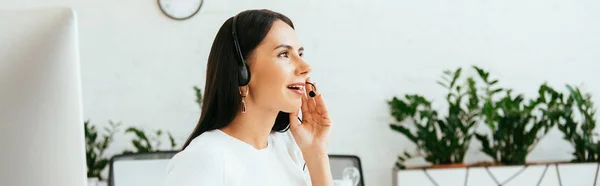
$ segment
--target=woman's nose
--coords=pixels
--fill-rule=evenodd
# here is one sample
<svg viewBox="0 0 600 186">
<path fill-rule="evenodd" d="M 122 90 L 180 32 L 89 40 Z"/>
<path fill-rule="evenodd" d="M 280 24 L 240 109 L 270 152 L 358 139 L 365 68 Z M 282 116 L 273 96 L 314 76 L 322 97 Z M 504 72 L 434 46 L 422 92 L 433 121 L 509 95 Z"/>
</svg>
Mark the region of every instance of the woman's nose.
<svg viewBox="0 0 600 186">
<path fill-rule="evenodd" d="M 297 66 L 295 74 L 296 73 L 298 75 L 305 75 L 309 74 L 312 70 L 311 66 L 305 61 L 301 58 L 298 58 Z"/>
</svg>

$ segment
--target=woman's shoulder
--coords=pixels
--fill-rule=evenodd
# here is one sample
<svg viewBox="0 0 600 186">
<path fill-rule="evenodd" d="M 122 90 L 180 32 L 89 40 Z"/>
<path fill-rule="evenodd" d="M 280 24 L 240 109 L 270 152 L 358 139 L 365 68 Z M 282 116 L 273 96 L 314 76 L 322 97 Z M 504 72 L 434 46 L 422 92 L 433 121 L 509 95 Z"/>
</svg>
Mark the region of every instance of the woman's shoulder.
<svg viewBox="0 0 600 186">
<path fill-rule="evenodd" d="M 189 147 L 179 152 L 172 157 L 167 167 L 167 172 L 173 172 L 174 169 L 186 169 L 190 170 L 195 168 L 202 167 L 206 168 L 211 167 L 220 167 L 225 160 L 222 155 L 223 153 L 220 148 L 196 148 L 192 146 L 187 146 Z M 208 146 L 203 144 L 201 146 Z"/>
<path fill-rule="evenodd" d="M 224 176 L 223 174 L 224 170 L 225 156 L 224 158 L 222 148 L 219 148 L 219 138 L 213 134 L 215 132 L 206 132 L 192 140 L 186 148 L 173 156 L 168 164 L 166 172 L 167 172 L 167 185 L 180 185 L 184 186 L 191 185 L 195 185 L 199 182 L 193 183 L 199 177 L 203 178 L 201 182 L 211 185 L 222 185 Z"/>
<path fill-rule="evenodd" d="M 220 162 L 222 162 L 225 160 L 223 156 L 223 141 L 222 136 L 217 133 L 214 129 L 213 131 L 207 131 L 193 139 L 185 149 L 181 151 L 174 155 L 170 162 L 169 169 L 171 169 L 175 166 L 191 166 L 201 164 L 202 167 L 213 166 L 218 166 Z"/>
<path fill-rule="evenodd" d="M 200 151 L 203 152 L 207 150 L 209 150 L 216 149 L 212 147 L 218 147 L 224 143 L 226 141 L 223 135 L 220 134 L 218 130 L 210 130 L 212 131 L 208 131 L 204 132 L 200 135 L 191 140 L 190 144 L 184 149 L 189 149 L 194 152 Z M 214 152 L 216 151 L 210 151 L 206 153 Z M 219 149 L 221 148 L 216 148 Z"/>
</svg>

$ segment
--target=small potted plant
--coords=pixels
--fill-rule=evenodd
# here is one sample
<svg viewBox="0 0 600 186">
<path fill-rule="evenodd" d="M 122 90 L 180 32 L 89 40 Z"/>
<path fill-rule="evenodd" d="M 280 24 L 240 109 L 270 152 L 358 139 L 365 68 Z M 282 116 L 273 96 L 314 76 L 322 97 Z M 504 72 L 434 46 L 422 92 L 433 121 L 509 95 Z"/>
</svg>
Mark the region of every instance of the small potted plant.
<svg viewBox="0 0 600 186">
<path fill-rule="evenodd" d="M 107 166 L 109 163 L 109 159 L 106 157 L 104 155 L 105 150 L 109 147 L 113 140 L 114 136 L 121 124 L 109 121 L 109 126 L 104 128 L 104 135 L 101 135 L 97 130 L 96 126 L 92 125 L 89 120 L 84 122 L 84 128 L 86 147 L 86 160 L 87 168 L 88 186 L 96 186 L 98 183 L 103 181 L 102 172 Z"/>
<path fill-rule="evenodd" d="M 596 110 L 593 104 L 590 94 L 582 94 L 579 88 L 571 86 L 567 86 L 569 93 L 568 98 L 564 99 L 561 93 L 557 99 L 563 104 L 556 104 L 563 112 L 554 115 L 558 123 L 558 128 L 564 135 L 564 139 L 568 141 L 574 148 L 574 153 L 573 151 L 574 158 L 571 162 L 599 162 L 600 144 L 597 139 L 598 135 L 595 131 L 596 125 L 595 114 Z M 576 114 L 580 115 L 578 120 Z"/>
<path fill-rule="evenodd" d="M 491 80 L 488 72 L 476 67 L 474 67 L 485 84 L 484 96 L 482 98 L 483 103 L 482 110 L 482 114 L 485 122 L 491 131 L 491 135 L 485 134 L 476 134 L 477 139 L 481 142 L 482 146 L 481 151 L 489 156 L 497 163 L 508 165 L 524 165 L 528 154 L 534 149 L 539 142 L 548 132 L 556 122 L 544 114 L 535 114 L 543 105 L 556 105 L 556 99 L 545 99 L 546 95 L 553 93 L 546 84 L 542 85 L 539 90 L 540 97 L 536 99 L 526 100 L 523 95 L 513 95 L 512 91 L 494 87 L 498 80 Z"/>
<path fill-rule="evenodd" d="M 443 77 L 444 81 L 437 82 L 449 91 L 446 96 L 446 101 L 449 106 L 445 117 L 440 116 L 431 106 L 431 102 L 422 96 L 413 94 L 405 95 L 403 99 L 394 98 L 388 102 L 392 115 L 398 123 L 390 124 L 392 130 L 399 132 L 405 136 L 417 146 L 417 152 L 412 154 L 407 152 L 399 156 L 395 167 L 401 169 L 406 169 L 405 161 L 415 156 L 422 156 L 436 168 L 453 167 L 460 167 L 464 166 L 463 161 L 473 135 L 477 122 L 476 117 L 479 110 L 478 105 L 479 101 L 475 81 L 470 76 L 464 84 L 459 83 L 462 69 L 460 68 L 453 71 L 445 71 Z M 412 122 L 416 129 L 414 133 L 406 124 L 407 121 Z"/>
</svg>

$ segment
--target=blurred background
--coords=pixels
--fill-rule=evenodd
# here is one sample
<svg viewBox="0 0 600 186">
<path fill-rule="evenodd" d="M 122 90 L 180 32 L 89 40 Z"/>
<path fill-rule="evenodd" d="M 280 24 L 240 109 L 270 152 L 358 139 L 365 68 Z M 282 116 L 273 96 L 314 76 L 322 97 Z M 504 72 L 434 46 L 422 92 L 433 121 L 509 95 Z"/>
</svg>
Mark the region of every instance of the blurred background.
<svg viewBox="0 0 600 186">
<path fill-rule="evenodd" d="M 199 119 L 200 109 L 197 101 L 199 97 L 194 87 L 203 89 L 208 54 L 216 32 L 225 20 L 241 11 L 249 9 L 269 9 L 283 13 L 293 19 L 299 37 L 306 49 L 305 58 L 313 67 L 311 79 L 317 82 L 326 100 L 334 122 L 334 127 L 329 150 L 331 154 L 346 154 L 361 157 L 365 185 L 392 186 L 398 156 L 405 152 L 414 153 L 418 151 L 416 145 L 405 135 L 391 128 L 390 124 L 400 123 L 392 114 L 389 102 L 394 97 L 403 98 L 407 94 L 418 94 L 429 100 L 442 117 L 448 115 L 447 89 L 435 82 L 443 81 L 444 71 L 462 68 L 461 84 L 468 77 L 474 77 L 480 85 L 485 84 L 473 65 L 489 72 L 491 79 L 499 80 L 496 85 L 522 95 L 527 100 L 537 98 L 540 86 L 545 83 L 568 96 L 567 84 L 577 87 L 584 93 L 590 93 L 592 102 L 600 103 L 600 87 L 597 82 L 600 78 L 600 2 L 589 0 L 566 1 L 556 0 L 510 0 L 500 1 L 478 0 L 446 1 L 424 0 L 418 1 L 396 0 L 314 0 L 292 1 L 256 0 L 204 0 L 198 13 L 189 19 L 181 21 L 166 17 L 155 0 L 0 0 L 3 8 L 69 6 L 74 8 L 78 15 L 84 118 L 89 123 L 87 128 L 96 127 L 98 144 L 103 144 L 103 136 L 111 132 L 103 130 L 113 122 L 117 127 L 106 146 L 98 145 L 103 151 L 102 156 L 106 158 L 128 151 L 134 152 L 179 149 Z M 559 162 L 573 160 L 573 147 L 557 127 L 552 127 L 527 157 L 527 162 Z M 494 160 L 480 150 L 480 142 L 473 137 L 464 160 L 466 164 Z M 412 157 L 409 162 L 419 165 L 427 160 Z M 489 131 L 483 123 L 475 127 L 478 132 Z M 144 136 L 151 143 L 135 146 L 136 141 L 144 141 Z M 101 173 L 106 178 L 107 170 L 102 168 Z"/>
</svg>

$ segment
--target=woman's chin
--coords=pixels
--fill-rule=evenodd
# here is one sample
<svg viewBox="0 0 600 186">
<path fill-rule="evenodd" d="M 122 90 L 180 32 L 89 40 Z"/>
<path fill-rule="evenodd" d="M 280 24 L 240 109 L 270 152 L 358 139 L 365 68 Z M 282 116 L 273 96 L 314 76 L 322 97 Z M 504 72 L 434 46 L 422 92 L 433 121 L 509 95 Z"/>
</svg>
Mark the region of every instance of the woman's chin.
<svg viewBox="0 0 600 186">
<path fill-rule="evenodd" d="M 294 100 L 289 102 L 285 108 L 284 110 L 283 108 L 283 112 L 291 113 L 292 112 L 297 112 L 299 111 L 301 107 L 302 101 L 301 99 L 296 100 L 298 101 Z"/>
</svg>

